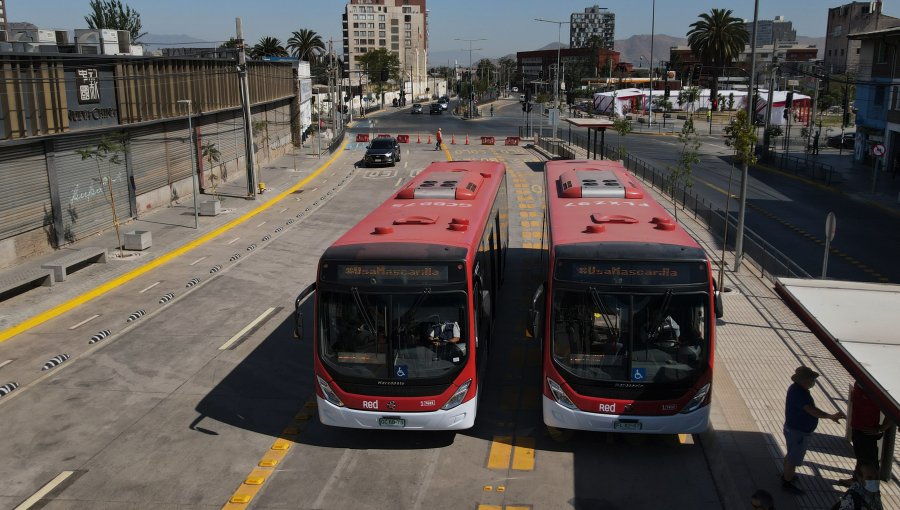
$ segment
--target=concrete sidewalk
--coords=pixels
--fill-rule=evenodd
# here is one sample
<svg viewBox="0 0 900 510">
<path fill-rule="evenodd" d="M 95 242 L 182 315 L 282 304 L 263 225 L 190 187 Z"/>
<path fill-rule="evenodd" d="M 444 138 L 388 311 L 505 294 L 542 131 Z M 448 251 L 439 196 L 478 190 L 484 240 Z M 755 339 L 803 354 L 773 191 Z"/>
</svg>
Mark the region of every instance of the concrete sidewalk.
<svg viewBox="0 0 900 510">
<path fill-rule="evenodd" d="M 258 168 L 258 182 L 266 184 L 266 191 L 249 200 L 246 176 L 243 172 L 216 186 L 223 212 L 216 216 L 200 216 L 198 229 L 194 228 L 194 205 L 192 196 L 181 197 L 168 206 L 140 214 L 137 218 L 120 225 L 120 232 L 149 231 L 152 237 L 152 247 L 140 252 L 124 251 L 120 257 L 115 229 L 111 227 L 100 233 L 80 240 L 52 253 L 23 260 L 11 267 L 4 268 L 1 274 L 41 267 L 43 263 L 58 258 L 63 251 L 85 248 L 105 248 L 109 254 L 107 263 L 91 265 L 69 276 L 65 282 L 57 283 L 50 287 L 39 287 L 10 298 L 0 303 L 0 340 L 4 331 L 95 289 L 108 282 L 156 259 L 212 231 L 269 201 L 315 171 L 329 160 L 331 154 L 325 153 L 320 157 L 308 139 L 305 144 Z M 198 197 L 199 202 L 210 200 L 213 196 L 204 194 Z"/>
</svg>

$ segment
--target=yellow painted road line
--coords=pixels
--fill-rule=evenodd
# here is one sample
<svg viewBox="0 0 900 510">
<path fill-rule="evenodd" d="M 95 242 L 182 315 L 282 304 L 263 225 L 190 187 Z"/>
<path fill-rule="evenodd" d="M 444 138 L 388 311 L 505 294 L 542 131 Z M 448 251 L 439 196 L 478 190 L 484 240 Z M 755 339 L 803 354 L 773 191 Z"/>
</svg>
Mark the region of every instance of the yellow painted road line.
<svg viewBox="0 0 900 510">
<path fill-rule="evenodd" d="M 521 505 L 508 505 L 504 508 L 507 510 L 532 510 L 533 507 L 529 506 Z"/>
<path fill-rule="evenodd" d="M 275 309 L 274 307 L 270 307 L 264 312 L 237 333 L 222 345 L 218 350 L 226 350 L 237 341 L 241 338 L 249 331 L 269 316 Z"/>
<path fill-rule="evenodd" d="M 485 505 L 481 504 L 479 505 L 478 506 L 478 510 L 503 510 L 503 507 L 500 505 Z"/>
<path fill-rule="evenodd" d="M 174 250 L 151 261 L 146 264 L 95 288 L 62 304 L 50 309 L 7 329 L 0 331 L 0 344 L 18 334 L 28 330 L 92 300 L 127 282 L 132 280 L 194 249 L 252 218 L 276 204 L 320 174 L 332 164 L 343 151 L 348 143 L 346 138 L 341 147 L 317 170 L 302 180 L 263 204 L 241 216 Z"/>
<path fill-rule="evenodd" d="M 513 454 L 512 469 L 520 471 L 530 471 L 534 470 L 535 458 L 534 438 L 530 437 L 517 437 L 515 448 Z"/>
<path fill-rule="evenodd" d="M 446 144 L 442 144 L 442 147 L 445 153 L 448 162 L 449 161 L 453 161 L 453 158 L 450 152 L 449 148 Z"/>
<path fill-rule="evenodd" d="M 45 496 L 62 483 L 74 473 L 74 471 L 63 471 L 53 479 L 36 492 L 30 497 L 16 507 L 15 510 L 26 510 L 30 508 L 38 502 Z"/>
<path fill-rule="evenodd" d="M 494 436 L 491 446 L 487 466 L 488 469 L 495 469 L 504 470 L 508 469 L 512 452 L 512 436 Z"/>
</svg>

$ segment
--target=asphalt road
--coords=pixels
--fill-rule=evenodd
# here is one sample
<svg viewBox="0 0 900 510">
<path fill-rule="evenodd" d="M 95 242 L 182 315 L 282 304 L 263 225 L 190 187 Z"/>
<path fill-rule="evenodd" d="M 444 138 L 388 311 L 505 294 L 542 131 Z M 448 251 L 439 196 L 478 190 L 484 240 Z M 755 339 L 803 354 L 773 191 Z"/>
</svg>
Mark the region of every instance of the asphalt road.
<svg viewBox="0 0 900 510">
<path fill-rule="evenodd" d="M 334 163 L 299 193 L 176 260 L 147 273 L 74 310 L 1 344 L 0 359 L 16 359 L 3 373 L 23 385 L 0 403 L 0 480 L 0 508 L 13 508 L 63 473 L 72 472 L 34 508 L 58 509 L 365 508 L 505 508 L 589 509 L 646 508 L 721 508 L 702 448 L 689 437 L 684 445 L 673 438 L 580 433 L 552 438 L 540 421 L 540 346 L 524 334 L 524 309 L 541 276 L 537 272 L 542 180 L 536 154 L 522 147 L 474 145 L 474 136 L 504 134 L 519 121 L 513 106 L 495 110 L 495 118 L 467 122 L 448 116 L 410 115 L 401 111 L 358 124 L 361 131 L 422 135 L 422 143 L 404 145 L 402 162 L 393 168 L 357 168 L 364 146 L 351 142 Z M 453 159 L 495 159 L 505 162 L 510 172 L 511 248 L 486 389 L 475 428 L 461 433 L 415 433 L 345 430 L 322 426 L 316 419 L 310 342 L 291 338 L 290 318 L 295 295 L 313 280 L 317 258 L 330 243 L 429 162 L 447 158 L 424 141 L 440 125 Z M 119 322 L 139 308 L 150 312 L 100 344 L 88 345 L 83 330 L 69 328 L 92 315 Z M 46 376 L 31 369 L 62 349 L 72 358 Z M 188 290 L 184 289 L 203 257 L 200 273 L 215 263 L 223 268 Z M 273 238 L 247 253 L 242 246 L 268 233 Z M 169 289 L 179 294 L 163 307 L 156 300 Z M 256 491 L 249 505 L 239 502 L 247 486 Z M 291 218 L 298 219 L 279 233 L 269 228 Z M 324 201 L 314 190 L 340 186 Z M 260 464 L 274 466 L 257 486 Z M 237 261 L 228 260 L 237 251 L 245 254 Z"/>
</svg>

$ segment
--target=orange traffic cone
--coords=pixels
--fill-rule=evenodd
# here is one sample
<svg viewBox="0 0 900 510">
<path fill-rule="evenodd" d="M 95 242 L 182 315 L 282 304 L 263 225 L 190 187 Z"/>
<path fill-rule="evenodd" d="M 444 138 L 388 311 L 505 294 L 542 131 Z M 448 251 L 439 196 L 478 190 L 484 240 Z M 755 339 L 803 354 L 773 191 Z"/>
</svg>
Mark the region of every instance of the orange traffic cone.
<svg viewBox="0 0 900 510">
<path fill-rule="evenodd" d="M 469 139 L 468 134 L 466 134 L 465 143 L 465 145 L 469 145 Z"/>
<path fill-rule="evenodd" d="M 455 135 L 452 134 L 451 137 L 451 145 L 455 145 Z"/>
<path fill-rule="evenodd" d="M 427 143 L 430 145 L 431 143 L 431 137 L 429 134 L 428 137 Z"/>
<path fill-rule="evenodd" d="M 417 144 L 420 144 L 421 142 L 421 140 L 420 135 L 417 135 Z"/>
</svg>

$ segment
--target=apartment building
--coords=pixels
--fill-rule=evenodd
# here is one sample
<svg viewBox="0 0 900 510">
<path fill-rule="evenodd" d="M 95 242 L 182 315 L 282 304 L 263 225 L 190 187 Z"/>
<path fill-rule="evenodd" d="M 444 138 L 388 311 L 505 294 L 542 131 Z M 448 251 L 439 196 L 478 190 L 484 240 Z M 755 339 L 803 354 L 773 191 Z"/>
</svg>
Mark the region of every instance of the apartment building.
<svg viewBox="0 0 900 510">
<path fill-rule="evenodd" d="M 600 48 L 612 50 L 614 46 L 615 26 L 615 14 L 608 9 L 596 6 L 584 8 L 584 12 L 575 12 L 570 15 L 570 48 L 588 47 L 591 38 L 596 37 L 601 40 Z"/>
<path fill-rule="evenodd" d="M 0 42 L 4 42 L 8 40 L 9 30 L 8 18 L 5 0 L 0 0 Z"/>
<path fill-rule="evenodd" d="M 757 27 L 756 46 L 772 45 L 778 43 L 788 43 L 795 42 L 797 37 L 796 30 L 793 29 L 791 21 L 787 21 L 783 16 L 777 16 L 772 20 L 758 20 Z M 752 35 L 753 29 L 753 21 L 743 23 L 747 33 Z"/>
<path fill-rule="evenodd" d="M 828 9 L 827 26 L 824 60 L 824 69 L 826 73 L 832 73 L 841 74 L 847 72 L 855 73 L 859 71 L 861 40 L 848 37 L 853 34 L 873 31 L 900 26 L 900 19 L 882 14 L 882 1 L 864 2 L 855 1 L 841 6 Z"/>
<path fill-rule="evenodd" d="M 349 72 L 354 83 L 366 70 L 358 60 L 367 52 L 383 48 L 398 54 L 405 90 L 416 95 L 424 92 L 428 76 L 427 69 L 428 33 L 426 0 L 350 0 L 343 15 L 343 36 L 345 72 Z"/>
</svg>

